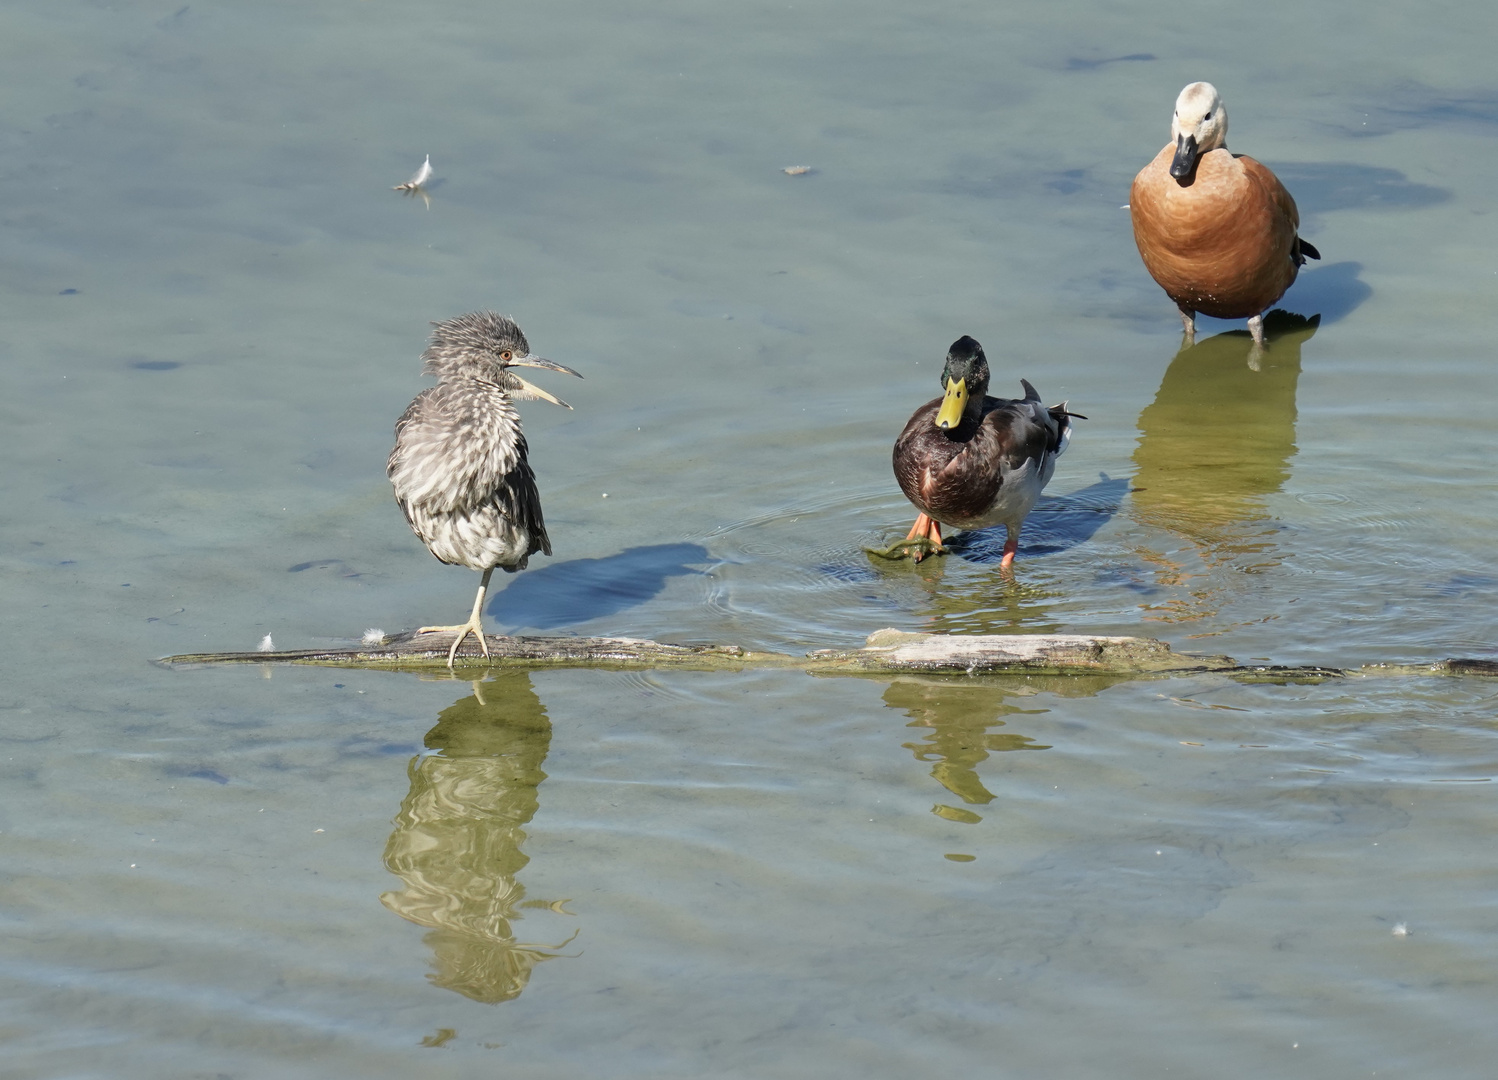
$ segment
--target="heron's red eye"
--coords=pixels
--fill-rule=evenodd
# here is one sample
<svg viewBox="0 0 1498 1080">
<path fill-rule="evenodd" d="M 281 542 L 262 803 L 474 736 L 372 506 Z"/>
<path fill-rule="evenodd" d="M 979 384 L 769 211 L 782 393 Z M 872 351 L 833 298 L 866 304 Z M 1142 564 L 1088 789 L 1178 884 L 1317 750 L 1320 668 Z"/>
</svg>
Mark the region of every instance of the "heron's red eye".
<svg viewBox="0 0 1498 1080">
<path fill-rule="evenodd" d="M 500 352 L 499 356 L 502 362 L 509 362 L 512 358 L 512 354 L 511 350 L 504 350 Z"/>
</svg>

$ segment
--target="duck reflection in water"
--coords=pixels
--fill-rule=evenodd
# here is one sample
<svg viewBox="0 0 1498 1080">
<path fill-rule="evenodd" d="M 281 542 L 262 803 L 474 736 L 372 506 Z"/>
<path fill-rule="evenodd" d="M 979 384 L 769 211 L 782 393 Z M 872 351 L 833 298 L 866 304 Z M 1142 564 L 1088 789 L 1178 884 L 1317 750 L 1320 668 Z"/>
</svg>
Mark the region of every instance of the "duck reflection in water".
<svg viewBox="0 0 1498 1080">
<path fill-rule="evenodd" d="M 927 729 L 923 741 L 902 744 L 921 762 L 934 762 L 930 774 L 949 792 L 969 806 L 989 804 L 995 798 L 979 777 L 976 767 L 996 752 L 1050 749 L 1022 734 L 989 730 L 1005 726 L 1004 715 L 1043 715 L 1047 709 L 1027 709 L 1009 699 L 1029 698 L 1041 692 L 1034 680 L 1003 682 L 910 677 L 897 679 L 888 686 L 882 697 L 887 707 L 903 711 L 912 721 L 907 727 Z M 983 819 L 975 812 L 939 803 L 931 811 L 948 820 L 975 824 Z"/>
<path fill-rule="evenodd" d="M 1301 345 L 1315 333 L 1320 316 L 1306 318 L 1276 309 L 1264 318 L 1268 348 L 1260 349 L 1244 331 L 1223 333 L 1180 350 L 1169 365 L 1155 399 L 1141 414 L 1131 511 L 1137 521 L 1188 539 L 1205 565 L 1205 572 L 1195 571 L 1176 556 L 1145 550 L 1140 555 L 1157 566 L 1160 585 L 1187 587 L 1189 598 L 1175 598 L 1154 609 L 1155 617 L 1173 621 L 1209 617 L 1221 608 L 1227 583 L 1218 572 L 1225 567 L 1256 574 L 1278 565 L 1274 541 L 1278 528 L 1268 512 L 1266 498 L 1281 491 L 1296 451 L 1296 394 L 1301 365 Z"/>
<path fill-rule="evenodd" d="M 1007 569 L 997 569 L 992 574 L 964 583 L 958 589 L 944 579 L 944 567 L 939 560 L 927 560 L 938 565 L 931 571 L 922 570 L 918 579 L 925 598 L 921 606 L 925 619 L 924 631 L 935 633 L 989 634 L 1002 633 L 1054 633 L 1062 631 L 1062 625 L 1051 612 L 1051 602 L 1065 597 L 1065 592 L 1047 586 L 1017 580 Z"/>
<path fill-rule="evenodd" d="M 483 1003 L 498 1003 L 519 997 L 537 963 L 554 958 L 572 938 L 553 946 L 518 943 L 511 926 L 521 908 L 549 909 L 568 916 L 562 902 L 528 901 L 516 876 L 530 860 L 521 852 L 526 826 L 538 808 L 538 787 L 546 776 L 541 767 L 549 749 L 550 722 L 526 672 L 502 674 L 443 711 L 424 741 L 430 753 L 417 756 L 409 766 L 410 790 L 402 804 L 385 850 L 384 865 L 403 880 L 404 887 L 381 895 L 384 906 L 413 923 L 432 928 L 425 940 L 434 952 L 431 982 Z"/>
</svg>

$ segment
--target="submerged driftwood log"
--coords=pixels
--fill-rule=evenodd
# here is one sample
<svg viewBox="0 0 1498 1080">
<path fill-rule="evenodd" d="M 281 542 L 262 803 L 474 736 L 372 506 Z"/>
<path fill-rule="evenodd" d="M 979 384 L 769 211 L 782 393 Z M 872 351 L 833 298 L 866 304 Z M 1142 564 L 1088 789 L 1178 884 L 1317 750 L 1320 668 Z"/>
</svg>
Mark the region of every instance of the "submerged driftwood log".
<svg viewBox="0 0 1498 1080">
<path fill-rule="evenodd" d="M 752 665 L 796 665 L 796 659 L 782 654 L 753 652 L 736 646 L 667 644 L 643 639 L 602 637 L 516 637 L 485 635 L 490 657 L 485 657 L 471 636 L 455 658 L 455 667 L 466 670 L 500 667 L 555 667 L 656 668 L 673 667 L 702 670 L 732 669 Z M 381 643 L 341 649 L 187 654 L 163 658 L 159 663 L 175 666 L 224 663 L 286 663 L 341 667 L 378 668 L 402 670 L 447 670 L 447 655 L 454 633 L 417 634 L 409 631 L 387 636 Z"/>
<path fill-rule="evenodd" d="M 489 658 L 467 642 L 455 663 L 463 671 L 505 667 L 542 668 L 676 668 L 692 670 L 734 670 L 750 667 L 794 667 L 815 674 L 881 675 L 914 672 L 957 675 L 1000 674 L 1153 676 L 1213 671 L 1253 681 L 1316 681 L 1356 674 L 1453 674 L 1498 676 L 1498 661 L 1449 660 L 1419 665 L 1372 665 L 1359 669 L 1238 664 L 1228 656 L 1175 653 L 1168 644 L 1149 638 L 1083 635 L 940 635 L 884 629 L 871 634 L 863 648 L 852 650 L 819 650 L 804 657 L 719 645 L 679 645 L 632 638 L 488 636 Z M 371 645 L 343 649 L 185 654 L 163 658 L 159 663 L 176 666 L 229 663 L 284 663 L 413 671 L 446 671 L 451 634 L 405 632 Z"/>
<path fill-rule="evenodd" d="M 632 638 L 486 636 L 490 656 L 486 659 L 475 645 L 465 644 L 455 661 L 458 668 L 527 667 L 678 668 L 720 671 L 748 667 L 792 667 L 823 674 L 913 672 L 962 674 L 1016 672 L 1055 674 L 1138 674 L 1233 667 L 1228 657 L 1176 655 L 1166 643 L 1144 638 L 1076 635 L 958 636 L 908 633 L 886 628 L 870 636 L 864 648 L 853 650 L 820 650 L 803 657 L 718 645 L 679 645 Z M 159 662 L 173 666 L 212 663 L 286 663 L 408 670 L 445 670 L 452 634 L 406 632 L 376 644 L 346 649 L 192 654 L 168 657 Z"/>
</svg>

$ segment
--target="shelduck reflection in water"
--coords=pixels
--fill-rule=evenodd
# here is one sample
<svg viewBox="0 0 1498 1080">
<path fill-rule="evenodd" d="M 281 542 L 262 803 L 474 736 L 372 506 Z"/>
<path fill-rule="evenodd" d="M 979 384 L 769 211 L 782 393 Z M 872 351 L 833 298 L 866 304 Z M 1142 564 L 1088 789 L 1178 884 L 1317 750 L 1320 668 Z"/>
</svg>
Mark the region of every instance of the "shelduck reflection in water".
<svg viewBox="0 0 1498 1080">
<path fill-rule="evenodd" d="M 1266 502 L 1283 488 L 1296 452 L 1297 388 L 1301 367 L 1301 345 L 1313 336 L 1320 321 L 1276 310 L 1265 317 L 1267 348 L 1261 349 L 1243 330 L 1224 333 L 1181 349 L 1170 363 L 1153 403 L 1141 412 L 1130 512 L 1138 522 L 1189 540 L 1203 564 L 1197 568 L 1146 543 L 1138 553 L 1157 568 L 1158 584 L 1187 591 L 1154 608 L 1153 616 L 1175 622 L 1215 615 L 1233 594 L 1237 575 L 1262 573 L 1278 565 L 1275 538 L 1280 530 Z"/>
</svg>

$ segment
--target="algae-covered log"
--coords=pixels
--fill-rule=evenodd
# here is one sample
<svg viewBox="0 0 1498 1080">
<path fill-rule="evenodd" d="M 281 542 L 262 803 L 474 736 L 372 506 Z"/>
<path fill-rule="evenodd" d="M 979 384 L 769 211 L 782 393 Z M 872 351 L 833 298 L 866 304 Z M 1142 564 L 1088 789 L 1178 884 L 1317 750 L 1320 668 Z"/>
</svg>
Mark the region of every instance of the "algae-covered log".
<svg viewBox="0 0 1498 1080">
<path fill-rule="evenodd" d="M 779 654 L 757 653 L 736 646 L 668 644 L 642 639 L 603 637 L 517 637 L 485 635 L 490 657 L 486 658 L 470 635 L 456 658 L 455 667 L 468 670 L 501 667 L 569 667 L 658 668 L 673 667 L 706 670 L 736 669 L 749 665 L 796 664 L 795 658 Z M 160 663 L 173 666 L 227 663 L 286 663 L 339 667 L 445 671 L 453 633 L 417 633 L 410 631 L 386 637 L 380 643 L 342 649 L 186 654 L 163 658 Z"/>
<path fill-rule="evenodd" d="M 1143 674 L 1231 667 L 1231 658 L 1176 655 L 1167 644 L 1150 639 L 1075 635 L 971 636 L 912 634 L 886 628 L 871 635 L 863 649 L 817 651 L 804 658 L 721 645 L 679 645 L 632 638 L 487 636 L 490 655 L 486 660 L 475 644 L 466 643 L 455 664 L 464 669 L 499 667 L 569 667 L 735 669 L 751 666 L 799 667 L 819 673 L 875 674 L 917 671 L 932 673 Z M 405 632 L 372 645 L 343 649 L 190 654 L 167 657 L 161 663 L 173 665 L 220 663 L 286 663 L 408 670 L 445 670 L 451 634 Z"/>
<path fill-rule="evenodd" d="M 870 635 L 863 649 L 848 651 L 827 650 L 811 653 L 805 664 L 816 673 L 880 673 L 914 671 L 931 673 L 1148 674 L 1233 668 L 1235 662 L 1227 656 L 1177 655 L 1166 643 L 1147 638 L 1079 635 L 937 635 L 885 629 Z"/>
<path fill-rule="evenodd" d="M 975 675 L 979 674 L 1156 676 L 1212 671 L 1243 681 L 1304 682 L 1359 675 L 1377 676 L 1450 674 L 1498 677 L 1498 660 L 1454 659 L 1414 665 L 1372 665 L 1350 670 L 1319 666 L 1239 665 L 1228 656 L 1175 653 L 1168 644 L 1149 638 L 1083 635 L 956 635 L 912 633 L 886 628 L 870 635 L 862 649 L 820 650 L 800 658 L 781 653 L 759 652 L 732 645 L 683 645 L 616 637 L 528 637 L 486 636 L 490 654 L 486 659 L 470 639 L 456 659 L 456 667 L 466 672 L 496 668 L 677 668 L 695 670 L 734 670 L 750 667 L 791 667 L 822 675 L 876 675 L 918 672 L 934 675 Z M 229 663 L 286 663 L 395 670 L 446 672 L 452 634 L 404 632 L 358 648 L 188 654 L 163 658 L 159 663 L 172 666 Z"/>
</svg>

